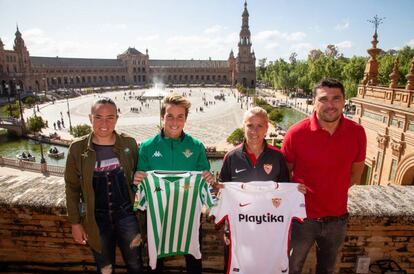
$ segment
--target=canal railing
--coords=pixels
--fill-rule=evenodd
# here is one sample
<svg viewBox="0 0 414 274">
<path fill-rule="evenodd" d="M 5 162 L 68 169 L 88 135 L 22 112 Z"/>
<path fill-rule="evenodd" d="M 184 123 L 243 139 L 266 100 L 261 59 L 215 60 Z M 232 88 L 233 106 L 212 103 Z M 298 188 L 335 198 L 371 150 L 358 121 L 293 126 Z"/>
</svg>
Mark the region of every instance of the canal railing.
<svg viewBox="0 0 414 274">
<path fill-rule="evenodd" d="M 18 169 L 23 170 L 32 171 L 42 173 L 46 175 L 50 174 L 51 175 L 59 176 L 63 177 L 65 168 L 64 166 L 49 165 L 46 163 L 41 163 L 4 157 L 0 155 L 0 166 L 4 166 Z M 226 152 L 224 151 L 216 151 L 213 149 L 209 150 L 208 148 L 207 153 L 207 157 L 210 159 L 219 159 L 223 158 Z"/>
<path fill-rule="evenodd" d="M 65 167 L 61 166 L 49 165 L 46 163 L 39 163 L 28 161 L 16 159 L 8 158 L 0 156 L 0 166 L 4 166 L 18 169 L 36 172 L 58 176 L 62 176 L 63 178 Z"/>
</svg>

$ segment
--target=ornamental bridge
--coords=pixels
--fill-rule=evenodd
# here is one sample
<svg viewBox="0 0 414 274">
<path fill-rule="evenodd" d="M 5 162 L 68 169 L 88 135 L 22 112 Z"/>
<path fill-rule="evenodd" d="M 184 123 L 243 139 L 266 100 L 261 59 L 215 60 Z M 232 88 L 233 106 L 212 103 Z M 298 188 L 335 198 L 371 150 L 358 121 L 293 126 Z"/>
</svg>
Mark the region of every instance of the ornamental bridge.
<svg viewBox="0 0 414 274">
<path fill-rule="evenodd" d="M 17 136 L 21 136 L 25 134 L 26 130 L 24 122 L 20 119 L 15 118 L 11 117 L 4 117 L 0 116 L 0 128 L 3 128 L 15 133 Z"/>
</svg>

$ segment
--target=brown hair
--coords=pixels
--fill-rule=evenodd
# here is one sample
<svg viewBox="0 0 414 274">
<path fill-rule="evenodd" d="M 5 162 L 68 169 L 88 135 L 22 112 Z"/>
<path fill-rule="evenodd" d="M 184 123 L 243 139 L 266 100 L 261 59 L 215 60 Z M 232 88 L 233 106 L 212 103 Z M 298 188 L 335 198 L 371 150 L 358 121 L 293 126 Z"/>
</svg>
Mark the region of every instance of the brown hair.
<svg viewBox="0 0 414 274">
<path fill-rule="evenodd" d="M 191 106 L 191 102 L 185 97 L 177 93 L 173 93 L 169 95 L 166 95 L 163 99 L 161 109 L 161 116 L 162 118 L 165 114 L 166 110 L 166 106 L 171 104 L 173 105 L 180 106 L 185 108 L 185 117 L 187 118 L 189 111 L 189 110 Z"/>
</svg>

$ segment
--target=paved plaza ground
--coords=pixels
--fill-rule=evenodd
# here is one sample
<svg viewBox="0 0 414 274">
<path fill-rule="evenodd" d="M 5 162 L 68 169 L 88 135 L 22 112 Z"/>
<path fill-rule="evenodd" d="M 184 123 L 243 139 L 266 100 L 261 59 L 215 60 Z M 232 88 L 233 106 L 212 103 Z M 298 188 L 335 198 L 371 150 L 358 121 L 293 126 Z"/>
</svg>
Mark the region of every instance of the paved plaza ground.
<svg viewBox="0 0 414 274">
<path fill-rule="evenodd" d="M 238 101 L 239 94 L 236 89 L 226 88 L 166 88 L 162 91 L 168 93 L 172 91 L 185 95 L 190 99 L 192 105 L 185 129 L 186 132 L 199 139 L 207 146 L 216 146 L 218 150 L 230 148 L 225 139 L 237 128 L 241 126 L 243 115 L 246 109 L 246 103 Z M 159 111 L 160 101 L 155 99 L 147 100 L 148 108 L 134 97 L 141 95 L 149 89 L 137 89 L 139 90 L 110 92 L 104 93 L 87 95 L 80 97 L 69 99 L 69 106 L 72 126 L 85 123 L 90 125 L 88 116 L 92 102 L 101 96 L 106 96 L 112 98 L 116 103 L 120 110 L 120 117 L 116 126 L 117 131 L 126 133 L 136 138 L 138 142 L 150 137 L 158 132 L 159 121 Z M 69 134 L 69 121 L 67 113 L 67 100 L 61 100 L 54 103 L 47 103 L 39 106 L 39 113 L 44 119 L 48 121 L 48 128 L 42 130 L 43 134 L 47 135 L 56 131 L 63 139 L 69 139 L 73 138 Z M 60 130 L 54 130 L 53 123 L 60 119 L 63 117 L 65 127 Z M 33 109 L 27 109 L 24 115 L 26 118 L 33 115 Z M 214 97 L 224 93 L 225 100 L 215 100 Z M 141 108 L 141 111 L 135 112 L 131 111 L 131 108 Z M 211 102 L 208 106 L 204 106 L 204 102 Z M 198 110 L 202 107 L 203 111 Z"/>
</svg>

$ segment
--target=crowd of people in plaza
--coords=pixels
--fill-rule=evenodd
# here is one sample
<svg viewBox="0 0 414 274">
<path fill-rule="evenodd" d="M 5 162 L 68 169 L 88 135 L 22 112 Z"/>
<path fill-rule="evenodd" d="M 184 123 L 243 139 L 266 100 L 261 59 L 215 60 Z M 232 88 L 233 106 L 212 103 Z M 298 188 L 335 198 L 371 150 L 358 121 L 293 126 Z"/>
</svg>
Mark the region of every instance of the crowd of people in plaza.
<svg viewBox="0 0 414 274">
<path fill-rule="evenodd" d="M 115 128 L 120 112 L 112 98 L 100 97 L 92 104 L 89 116 L 92 126 L 92 133 L 70 144 L 65 171 L 66 205 L 74 243 L 90 247 L 99 273 L 114 273 L 116 250 L 119 246 L 128 273 L 145 273 L 147 265 L 152 274 L 165 272 L 164 262 L 166 257 L 185 255 L 187 273 L 202 274 L 202 265 L 200 241 L 202 234 L 201 211 L 208 207 L 216 223 L 224 225 L 225 273 L 301 273 L 306 258 L 312 246 L 316 244 L 316 273 L 334 273 L 336 258 L 345 238 L 348 215 L 347 208 L 347 194 L 350 186 L 360 183 L 366 151 L 366 136 L 363 128 L 344 116 L 342 112 L 345 102 L 344 86 L 336 79 L 322 79 L 314 88 L 314 113 L 288 129 L 281 150 L 268 144 L 265 139 L 270 124 L 267 113 L 262 107 L 253 107 L 246 110 L 243 118 L 244 142 L 226 154 L 219 174 L 211 174 L 205 145 L 184 130 L 191 107 L 191 90 L 186 94 L 170 93 L 162 99 L 160 113 L 162 125 L 159 133 L 138 145 L 133 137 L 116 132 Z M 143 252 L 148 252 L 149 263 L 144 261 Z M 203 99 L 205 107 L 216 103 Z M 141 108 L 134 107 L 131 111 L 140 112 Z M 244 103 L 240 95 L 238 103 Z M 147 104 L 141 100 L 142 108 Z M 124 100 L 130 95 L 125 93 Z"/>
</svg>

